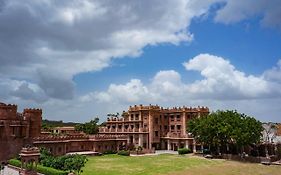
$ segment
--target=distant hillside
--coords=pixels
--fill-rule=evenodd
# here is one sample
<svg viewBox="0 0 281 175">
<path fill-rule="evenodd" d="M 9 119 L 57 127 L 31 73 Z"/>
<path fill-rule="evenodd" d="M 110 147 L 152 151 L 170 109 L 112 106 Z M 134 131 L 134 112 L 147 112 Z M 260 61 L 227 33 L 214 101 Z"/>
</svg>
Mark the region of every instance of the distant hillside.
<svg viewBox="0 0 281 175">
<path fill-rule="evenodd" d="M 81 123 L 69 122 L 63 122 L 62 120 L 58 121 L 52 120 L 43 119 L 42 122 L 42 127 L 43 129 L 56 127 L 67 126 L 74 126 L 78 124 L 79 124 Z"/>
</svg>

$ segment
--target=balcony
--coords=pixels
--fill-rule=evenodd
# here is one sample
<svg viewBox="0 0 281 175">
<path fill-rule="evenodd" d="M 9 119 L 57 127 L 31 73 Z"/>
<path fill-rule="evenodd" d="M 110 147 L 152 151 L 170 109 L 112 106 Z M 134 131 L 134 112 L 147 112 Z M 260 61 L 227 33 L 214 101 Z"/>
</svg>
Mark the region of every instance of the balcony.
<svg viewBox="0 0 281 175">
<path fill-rule="evenodd" d="M 192 138 L 187 135 L 182 134 L 182 133 L 168 132 L 166 136 L 166 137 L 173 138 Z"/>
</svg>

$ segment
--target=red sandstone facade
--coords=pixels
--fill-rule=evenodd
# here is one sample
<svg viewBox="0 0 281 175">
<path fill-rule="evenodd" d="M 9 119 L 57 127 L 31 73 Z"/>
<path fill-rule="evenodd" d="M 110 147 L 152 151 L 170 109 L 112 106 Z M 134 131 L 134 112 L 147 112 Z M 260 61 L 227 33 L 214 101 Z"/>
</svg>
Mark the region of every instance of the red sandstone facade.
<svg viewBox="0 0 281 175">
<path fill-rule="evenodd" d="M 41 129 L 42 115 L 42 109 L 24 109 L 23 113 L 17 113 L 17 106 L 15 105 L 0 103 L 0 157 L 0 161 L 4 160 L 13 156 L 17 155 L 21 149 L 23 145 L 32 143 L 32 138 L 40 136 Z"/>
<path fill-rule="evenodd" d="M 209 113 L 209 109 L 206 107 L 191 108 L 185 107 L 164 108 L 157 106 L 150 105 L 148 106 L 137 105 L 130 107 L 128 111 L 123 113 L 122 118 L 114 117 L 108 118 L 107 122 L 105 127 L 101 127 L 99 131 L 100 134 L 120 134 L 127 135 L 127 143 L 130 145 L 141 146 L 145 149 L 153 150 L 156 149 L 177 150 L 179 148 L 185 147 L 196 151 L 196 144 L 191 136 L 186 132 L 187 128 L 187 123 L 190 119 L 207 115 Z"/>
<path fill-rule="evenodd" d="M 23 146 L 29 144 L 38 147 L 44 147 L 50 150 L 53 155 L 62 155 L 73 152 L 90 151 L 96 152 L 117 151 L 122 147 L 127 146 L 140 146 L 144 148 L 144 152 L 149 152 L 155 149 L 161 149 L 176 150 L 181 147 L 185 147 L 190 148 L 196 151 L 196 144 L 193 138 L 188 135 L 186 125 L 187 121 L 196 117 L 201 117 L 209 113 L 209 109 L 205 107 L 191 108 L 184 107 L 167 109 L 157 106 L 150 105 L 146 106 L 139 105 L 139 106 L 130 107 L 128 111 L 123 113 L 123 118 L 113 117 L 108 119 L 105 127 L 101 127 L 98 135 L 92 135 L 78 134 L 72 130 L 67 130 L 64 128 L 57 128 L 60 132 L 64 131 L 66 133 L 59 133 L 59 135 L 55 135 L 41 131 L 42 121 L 42 109 L 24 109 L 23 113 L 18 113 L 16 105 L 0 103 L 0 162 L 4 161 L 18 154 Z"/>
</svg>

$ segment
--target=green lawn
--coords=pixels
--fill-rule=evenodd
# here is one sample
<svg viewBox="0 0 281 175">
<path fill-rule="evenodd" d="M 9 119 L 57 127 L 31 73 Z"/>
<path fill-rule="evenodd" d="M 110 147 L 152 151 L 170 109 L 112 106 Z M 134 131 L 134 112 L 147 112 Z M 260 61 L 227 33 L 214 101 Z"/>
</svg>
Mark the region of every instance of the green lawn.
<svg viewBox="0 0 281 175">
<path fill-rule="evenodd" d="M 202 158 L 190 156 L 171 155 L 165 154 L 163 155 L 153 156 L 131 157 L 122 156 L 114 155 L 108 155 L 97 157 L 88 157 L 89 160 L 83 170 L 84 170 L 83 175 L 163 175 L 167 174 L 172 175 L 176 174 L 181 175 L 246 175 L 250 174 L 267 175 L 281 175 L 281 167 L 273 166 L 266 166 L 258 164 L 241 163 L 232 161 L 218 160 L 209 160 Z"/>
</svg>

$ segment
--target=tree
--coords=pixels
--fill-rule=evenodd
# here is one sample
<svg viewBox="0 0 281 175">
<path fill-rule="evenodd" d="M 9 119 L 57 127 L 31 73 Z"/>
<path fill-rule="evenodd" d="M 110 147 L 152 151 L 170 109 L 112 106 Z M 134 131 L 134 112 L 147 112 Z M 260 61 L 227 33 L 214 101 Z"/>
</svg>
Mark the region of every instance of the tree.
<svg viewBox="0 0 281 175">
<path fill-rule="evenodd" d="M 85 165 L 88 160 L 86 157 L 87 156 L 81 155 L 75 155 L 70 158 L 66 159 L 64 163 L 65 169 L 69 170 L 71 172 L 77 172 L 75 173 L 80 174 L 82 171 L 83 173 L 82 169 Z"/>
<path fill-rule="evenodd" d="M 87 134 L 97 134 L 98 132 L 99 127 L 98 125 L 99 119 L 97 116 L 95 119 L 90 121 L 91 122 L 87 122 L 83 124 L 79 124 L 75 126 L 75 130 L 80 131 L 82 131 Z"/>
<path fill-rule="evenodd" d="M 258 143 L 260 142 L 261 134 L 263 129 L 261 123 L 255 119 L 244 114 L 241 114 L 236 111 L 232 111 L 226 110 L 228 111 L 217 111 L 210 114 L 206 117 L 197 118 L 189 121 L 188 126 L 188 131 L 191 132 L 195 139 L 203 144 L 217 147 L 224 146 L 228 149 L 228 145 L 234 144 L 240 148 L 242 148 L 245 146 Z"/>
</svg>

